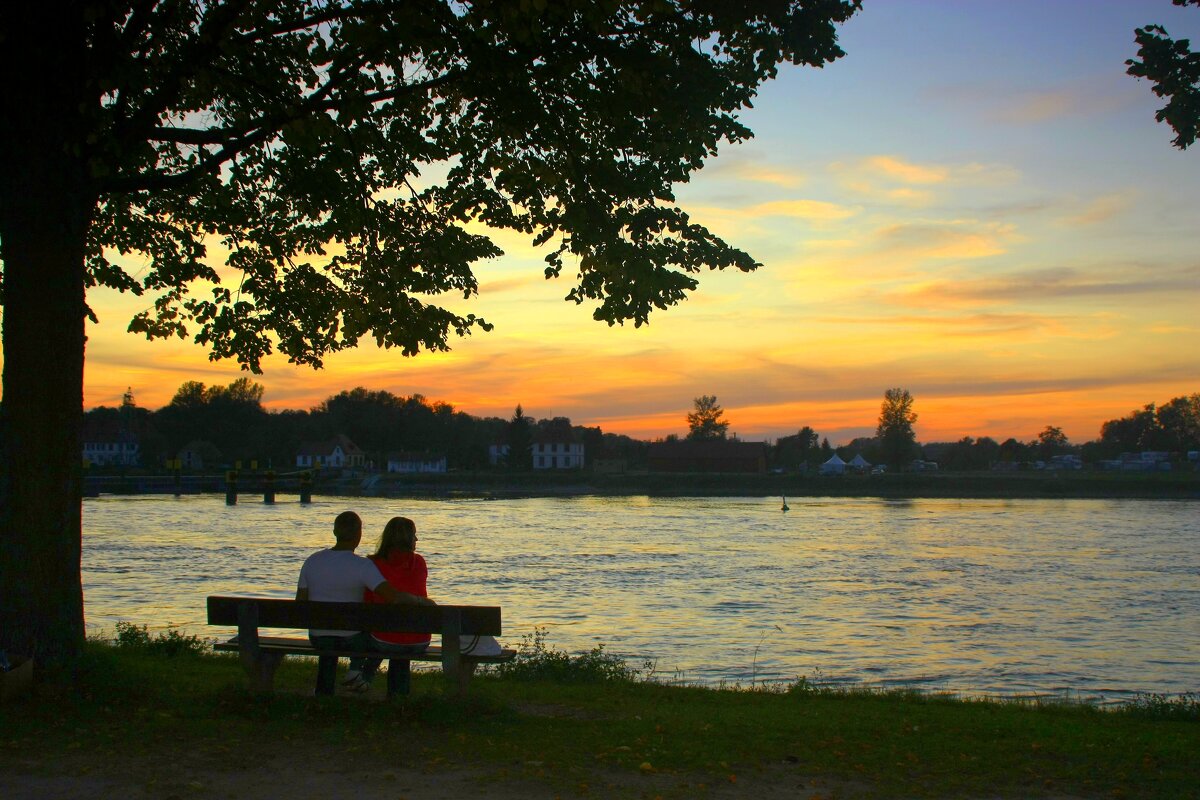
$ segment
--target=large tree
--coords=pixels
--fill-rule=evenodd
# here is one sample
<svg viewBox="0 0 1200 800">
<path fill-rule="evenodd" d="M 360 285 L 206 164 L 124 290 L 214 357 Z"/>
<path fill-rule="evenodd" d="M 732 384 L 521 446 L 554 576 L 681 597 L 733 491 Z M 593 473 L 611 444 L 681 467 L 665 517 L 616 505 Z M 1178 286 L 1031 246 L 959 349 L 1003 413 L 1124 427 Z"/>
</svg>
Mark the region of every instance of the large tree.
<svg viewBox="0 0 1200 800">
<path fill-rule="evenodd" d="M 486 229 L 513 229 L 545 248 L 545 276 L 576 272 L 568 300 L 593 304 L 597 321 L 644 324 L 652 310 L 684 300 L 703 268 L 754 270 L 754 259 L 710 233 L 674 204 L 673 188 L 725 143 L 751 135 L 736 117 L 783 62 L 821 66 L 841 55 L 834 26 L 855 12 L 859 0 L 521 0 L 95 0 L 75 3 L 13 2 L 0 8 L 0 254 L 4 269 L 4 447 L 10 466 L 0 489 L 0 646 L 51 660 L 71 657 L 84 642 L 80 574 L 80 430 L 87 289 L 102 286 L 147 297 L 129 329 L 152 338 L 186 336 L 256 372 L 270 352 L 317 367 L 324 356 L 368 338 L 410 356 L 490 325 L 462 307 L 478 288 L 472 265 L 501 254 Z"/>
<path fill-rule="evenodd" d="M 1126 61 L 1128 75 L 1149 79 L 1153 84 L 1152 91 L 1161 98 L 1166 98 L 1166 104 L 1155 113 L 1157 121 L 1166 123 L 1177 133 L 1172 143 L 1181 150 L 1192 145 L 1200 134 L 1200 53 L 1192 51 L 1190 41 L 1186 39 L 1173 40 L 1162 25 L 1149 25 L 1135 30 L 1135 40 L 1139 47 L 1137 58 Z M 1200 6 L 1200 0 L 1172 0 L 1175 6 Z"/>
<path fill-rule="evenodd" d="M 918 416 L 913 410 L 914 400 L 908 389 L 898 388 L 886 389 L 882 404 L 876 433 L 881 449 L 888 464 L 896 470 L 912 458 L 916 452 L 916 440 L 913 426 Z"/>
<path fill-rule="evenodd" d="M 717 440 L 726 438 L 729 422 L 723 419 L 724 410 L 717 402 L 716 396 L 704 395 L 693 399 L 694 410 L 686 415 L 689 428 L 688 440 Z"/>
</svg>

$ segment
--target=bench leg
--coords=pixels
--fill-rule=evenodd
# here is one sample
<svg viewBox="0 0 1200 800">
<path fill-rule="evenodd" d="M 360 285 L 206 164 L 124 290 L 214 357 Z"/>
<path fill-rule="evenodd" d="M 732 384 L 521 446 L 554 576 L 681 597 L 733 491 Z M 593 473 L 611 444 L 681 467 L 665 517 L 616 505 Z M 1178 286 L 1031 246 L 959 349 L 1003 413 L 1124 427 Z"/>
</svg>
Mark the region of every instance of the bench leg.
<svg viewBox="0 0 1200 800">
<path fill-rule="evenodd" d="M 457 687 L 460 695 L 465 695 L 467 691 L 468 686 L 478 664 L 475 660 L 468 658 L 464 658 L 460 663 L 457 678 Z"/>
<path fill-rule="evenodd" d="M 265 653 L 259 652 L 256 658 L 248 658 L 244 654 L 242 659 L 243 665 L 248 675 L 251 691 L 265 693 L 272 693 L 275 673 L 284 656 L 278 653 Z"/>
<path fill-rule="evenodd" d="M 411 660 L 405 659 L 393 658 L 389 660 L 387 694 L 389 699 L 398 696 L 404 696 L 409 694 L 411 690 Z"/>
<path fill-rule="evenodd" d="M 335 694 L 336 674 L 338 660 L 337 656 L 329 656 L 323 655 L 318 657 L 318 668 L 315 694 L 319 696 L 331 696 Z"/>
</svg>

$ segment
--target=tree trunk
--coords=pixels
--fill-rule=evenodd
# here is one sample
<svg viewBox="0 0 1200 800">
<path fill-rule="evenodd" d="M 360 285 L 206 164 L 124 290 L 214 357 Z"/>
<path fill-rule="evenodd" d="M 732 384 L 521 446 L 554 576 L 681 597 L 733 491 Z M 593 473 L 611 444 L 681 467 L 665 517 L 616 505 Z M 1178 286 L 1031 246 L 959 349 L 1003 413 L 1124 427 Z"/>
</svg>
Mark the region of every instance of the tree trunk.
<svg viewBox="0 0 1200 800">
<path fill-rule="evenodd" d="M 81 576 L 81 443 L 85 299 L 84 262 L 88 225 L 97 199 L 88 176 L 86 154 L 86 40 L 82 21 L 56 3 L 16 3 L 4 10 L 0 28 L 9 33 L 0 44 L 0 115 L 0 257 L 4 258 L 3 409 L 0 437 L 0 649 L 34 656 L 39 664 L 69 662 L 80 652 L 84 639 Z"/>
</svg>

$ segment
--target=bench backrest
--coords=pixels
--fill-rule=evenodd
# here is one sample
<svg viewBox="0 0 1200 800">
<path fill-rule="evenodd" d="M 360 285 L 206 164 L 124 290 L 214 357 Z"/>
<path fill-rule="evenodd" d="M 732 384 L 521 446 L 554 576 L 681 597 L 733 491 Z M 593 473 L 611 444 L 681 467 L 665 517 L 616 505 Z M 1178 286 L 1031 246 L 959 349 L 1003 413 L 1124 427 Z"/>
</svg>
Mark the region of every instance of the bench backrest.
<svg viewBox="0 0 1200 800">
<path fill-rule="evenodd" d="M 252 597 L 208 596 L 208 624 L 237 626 L 248 623 L 255 627 L 335 629 L 434 634 L 445 632 L 497 636 L 501 634 L 501 608 L 492 606 L 421 606 L 396 604 L 330 603 Z"/>
</svg>

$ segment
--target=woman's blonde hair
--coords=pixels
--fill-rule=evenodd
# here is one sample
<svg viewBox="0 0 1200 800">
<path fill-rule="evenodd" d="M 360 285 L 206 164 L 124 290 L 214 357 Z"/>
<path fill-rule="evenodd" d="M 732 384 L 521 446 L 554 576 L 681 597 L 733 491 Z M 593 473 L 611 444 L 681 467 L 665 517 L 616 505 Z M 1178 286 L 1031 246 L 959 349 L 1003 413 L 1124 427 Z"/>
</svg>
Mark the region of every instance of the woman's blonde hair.
<svg viewBox="0 0 1200 800">
<path fill-rule="evenodd" d="M 387 559 L 393 552 L 414 552 L 417 538 L 415 524 L 411 519 L 404 517 L 393 517 L 386 524 L 373 557 Z"/>
</svg>

